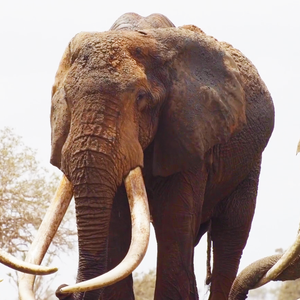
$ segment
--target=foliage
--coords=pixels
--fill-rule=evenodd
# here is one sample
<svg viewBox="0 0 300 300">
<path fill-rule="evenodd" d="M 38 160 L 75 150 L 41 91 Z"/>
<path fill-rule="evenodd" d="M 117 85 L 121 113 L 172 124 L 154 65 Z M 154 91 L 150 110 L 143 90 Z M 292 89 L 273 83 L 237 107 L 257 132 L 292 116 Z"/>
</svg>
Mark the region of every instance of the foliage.
<svg viewBox="0 0 300 300">
<path fill-rule="evenodd" d="M 153 300 L 154 298 L 155 283 L 156 277 L 156 270 L 152 269 L 147 273 L 134 273 L 134 291 L 136 300 Z M 282 290 L 280 289 L 281 285 L 281 282 L 273 282 L 265 286 L 250 291 L 248 297 L 249 300 L 276 300 L 274 299 L 283 300 L 291 300 L 298 299 L 300 294 L 293 294 L 293 296 L 288 296 L 288 294 L 284 294 L 280 297 Z M 298 284 L 298 287 L 300 287 L 300 281 L 297 280 Z"/>
<path fill-rule="evenodd" d="M 57 298 L 52 288 L 51 287 L 54 280 L 56 276 L 56 274 L 50 276 L 49 275 L 45 276 L 36 276 L 34 286 L 34 291 L 35 299 L 38 300 L 57 300 Z M 18 283 L 17 282 L 18 275 L 16 271 L 12 271 L 14 272 L 7 274 L 10 278 L 10 282 L 16 287 L 16 294 L 18 294 L 17 287 Z M 52 264 L 54 257 L 54 255 L 47 255 L 44 264 L 45 265 L 49 266 L 50 265 L 54 265 Z M 15 299 L 19 299 L 17 295 Z"/>
<path fill-rule="evenodd" d="M 280 289 L 278 289 L 278 300 L 290 300 L 299 299 L 300 297 L 300 279 L 297 280 L 289 281 L 282 282 Z M 281 249 L 276 249 L 276 252 L 282 254 L 284 253 L 284 250 L 280 248 Z M 299 148 L 300 146 L 300 141 L 298 146 Z"/>
<path fill-rule="evenodd" d="M 26 253 L 40 225 L 58 184 L 59 180 L 57 175 L 51 174 L 45 169 L 40 166 L 39 162 L 35 158 L 37 152 L 24 145 L 21 138 L 15 134 L 13 130 L 9 128 L 5 128 L 0 131 L 0 248 L 17 257 L 24 259 Z M 52 243 L 45 261 L 51 263 L 56 254 L 62 251 L 70 251 L 73 247 L 76 234 L 76 230 L 70 226 L 70 220 L 74 218 L 74 214 L 73 209 L 69 209 Z M 16 273 L 9 274 L 16 284 Z"/>
<path fill-rule="evenodd" d="M 281 283 L 277 282 L 272 282 L 265 286 L 255 289 L 249 291 L 248 299 L 251 300 L 273 300 L 277 299 L 279 291 L 279 286 L 280 288 Z"/>
<path fill-rule="evenodd" d="M 153 269 L 146 273 L 135 273 L 134 276 L 134 289 L 135 299 L 138 300 L 152 300 L 154 299 L 154 295 L 156 276 L 156 271 L 157 270 Z"/>
<path fill-rule="evenodd" d="M 278 300 L 292 300 L 299 299 L 300 297 L 300 279 L 296 279 L 298 280 L 291 281 L 287 281 L 283 282 L 279 291 L 279 293 Z"/>
</svg>

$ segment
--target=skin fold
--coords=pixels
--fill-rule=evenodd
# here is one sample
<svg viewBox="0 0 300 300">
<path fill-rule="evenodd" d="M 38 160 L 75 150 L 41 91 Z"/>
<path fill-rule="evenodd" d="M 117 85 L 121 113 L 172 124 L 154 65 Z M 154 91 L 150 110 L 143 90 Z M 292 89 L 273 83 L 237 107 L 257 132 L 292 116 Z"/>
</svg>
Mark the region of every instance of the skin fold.
<svg viewBox="0 0 300 300">
<path fill-rule="evenodd" d="M 157 276 L 155 295 L 156 300 L 198 299 L 193 260 L 195 247 L 211 223 L 211 235 L 213 246 L 213 267 L 211 281 L 210 300 L 223 300 L 227 298 L 238 268 L 241 255 L 247 240 L 254 212 L 262 152 L 267 144 L 274 126 L 274 110 L 270 94 L 251 62 L 229 44 L 217 41 L 194 26 L 175 27 L 166 17 L 156 14 L 146 18 L 130 13 L 120 17 L 109 31 L 100 33 L 79 33 L 72 39 L 63 56 L 53 85 L 51 116 L 52 146 L 51 163 L 61 169 L 73 185 L 78 232 L 79 256 L 78 282 L 103 274 L 117 265 L 127 253 L 131 236 L 131 224 L 128 203 L 123 180 L 129 172 L 140 165 L 142 169 L 158 245 Z M 134 299 L 132 287 L 132 275 L 112 285 L 98 290 L 65 295 L 57 295 L 61 298 L 83 300 Z"/>
</svg>

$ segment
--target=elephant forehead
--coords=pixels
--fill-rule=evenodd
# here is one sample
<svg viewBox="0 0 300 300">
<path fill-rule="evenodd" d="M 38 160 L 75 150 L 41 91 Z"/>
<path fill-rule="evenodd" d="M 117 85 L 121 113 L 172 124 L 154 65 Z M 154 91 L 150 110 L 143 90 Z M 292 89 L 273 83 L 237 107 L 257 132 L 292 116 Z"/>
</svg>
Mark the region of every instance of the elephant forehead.
<svg viewBox="0 0 300 300">
<path fill-rule="evenodd" d="M 143 65 L 138 63 L 130 54 L 130 47 L 134 47 L 134 42 L 130 44 L 130 40 L 123 37 L 119 34 L 112 35 L 103 33 L 83 33 L 73 39 L 69 47 L 71 54 L 71 67 L 68 72 L 64 85 L 67 95 L 75 99 L 81 98 L 87 95 L 101 92 L 110 93 L 126 91 L 142 81 L 146 78 L 145 71 Z"/>
<path fill-rule="evenodd" d="M 72 47 L 72 61 L 76 61 L 80 68 L 86 70 L 89 74 L 93 70 L 97 70 L 99 76 L 100 76 L 107 80 L 114 82 L 119 82 L 122 76 L 122 80 L 131 80 L 138 77 L 144 77 L 143 67 L 137 63 L 130 53 L 130 49 L 136 46 L 134 42 L 118 33 L 111 34 L 107 32 L 105 33 L 84 33 L 74 41 L 74 47 Z"/>
</svg>

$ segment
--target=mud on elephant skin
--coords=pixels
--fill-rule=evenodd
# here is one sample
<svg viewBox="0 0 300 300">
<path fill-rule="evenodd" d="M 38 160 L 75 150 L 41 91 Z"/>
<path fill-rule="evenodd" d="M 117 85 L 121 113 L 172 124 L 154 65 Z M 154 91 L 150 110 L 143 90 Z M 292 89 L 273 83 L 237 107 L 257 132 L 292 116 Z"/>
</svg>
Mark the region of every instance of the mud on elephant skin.
<svg viewBox="0 0 300 300">
<path fill-rule="evenodd" d="M 132 13 L 120 17 L 109 31 L 97 33 L 79 33 L 71 41 L 62 58 L 53 87 L 51 112 L 52 148 L 51 162 L 62 170 L 72 185 L 75 199 L 79 250 L 79 266 L 76 285 L 59 289 L 56 294 L 62 299 L 66 296 L 70 299 L 134 299 L 131 274 L 134 263 L 121 267 L 134 257 L 142 258 L 144 251 L 132 250 L 140 240 L 134 233 L 136 222 L 142 221 L 138 212 L 131 217 L 130 210 L 134 211 L 147 190 L 148 201 L 141 207 L 147 220 L 147 204 L 152 216 L 158 247 L 155 299 L 198 299 L 193 261 L 194 249 L 203 234 L 210 228 L 213 246 L 213 269 L 211 279 L 210 300 L 227 300 L 232 282 L 235 278 L 242 252 L 247 240 L 254 212 L 262 152 L 267 144 L 273 129 L 274 115 L 272 100 L 266 87 L 252 63 L 229 44 L 217 41 L 195 26 L 190 25 L 177 28 L 163 15 L 154 15 L 144 18 Z M 115 279 L 108 282 L 111 273 L 118 273 Z M 114 272 L 122 268 L 129 272 Z M 132 255 L 126 255 L 128 249 Z M 139 193 L 135 188 L 138 183 Z"/>
</svg>

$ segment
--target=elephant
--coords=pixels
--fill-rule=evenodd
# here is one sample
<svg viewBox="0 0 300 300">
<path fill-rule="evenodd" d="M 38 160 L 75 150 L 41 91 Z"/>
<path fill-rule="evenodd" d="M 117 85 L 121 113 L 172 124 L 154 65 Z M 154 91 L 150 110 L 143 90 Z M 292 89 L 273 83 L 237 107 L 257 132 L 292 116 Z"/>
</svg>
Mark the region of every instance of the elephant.
<svg viewBox="0 0 300 300">
<path fill-rule="evenodd" d="M 57 71 L 52 91 L 51 118 L 51 163 L 62 171 L 74 194 L 78 232 L 79 264 L 76 285 L 61 285 L 56 292 L 57 298 L 83 300 L 134 299 L 132 272 L 142 259 L 147 247 L 150 219 L 154 227 L 157 243 L 157 275 L 155 293 L 155 300 L 198 299 L 193 260 L 194 248 L 205 233 L 209 230 L 213 246 L 213 268 L 211 276 L 210 300 L 226 300 L 238 269 L 240 259 L 248 237 L 255 208 L 262 153 L 266 146 L 274 128 L 274 107 L 269 91 L 251 62 L 238 50 L 205 34 L 201 29 L 193 25 L 177 27 L 163 15 L 155 14 L 145 18 L 131 12 L 122 16 L 116 21 L 109 31 L 77 34 L 71 41 L 64 53 Z M 24 289 L 29 289 L 31 284 L 20 282 Z M 23 296 L 20 290 L 21 299 L 35 299 Z"/>
</svg>

